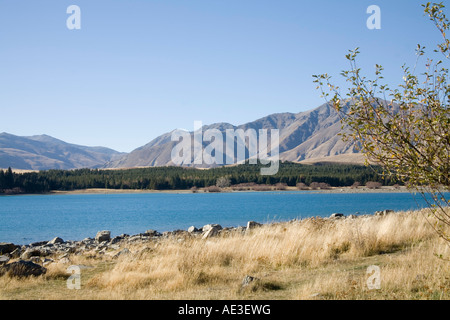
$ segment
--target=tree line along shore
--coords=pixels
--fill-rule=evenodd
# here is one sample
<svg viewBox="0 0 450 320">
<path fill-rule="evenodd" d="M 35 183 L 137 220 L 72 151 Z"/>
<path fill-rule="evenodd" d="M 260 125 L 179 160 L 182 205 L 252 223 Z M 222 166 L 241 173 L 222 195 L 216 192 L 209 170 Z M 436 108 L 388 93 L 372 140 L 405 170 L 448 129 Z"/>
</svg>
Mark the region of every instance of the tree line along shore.
<svg viewBox="0 0 450 320">
<path fill-rule="evenodd" d="M 202 169 L 177 167 L 159 167 L 116 170 L 96 169 L 52 170 L 33 172 L 14 172 L 10 167 L 6 170 L 0 170 L 0 193 L 6 194 L 35 193 L 46 193 L 52 191 L 68 191 L 92 189 L 129 190 L 194 190 L 202 189 L 208 192 L 219 192 L 223 187 L 236 191 L 252 190 L 256 191 L 283 190 L 295 187 L 300 190 L 308 190 L 329 189 L 333 187 L 356 187 L 366 185 L 370 190 L 384 186 L 398 186 L 398 182 L 389 177 L 383 176 L 381 167 L 346 164 L 324 164 L 306 165 L 288 162 L 282 162 L 277 174 L 270 176 L 264 176 L 260 174 L 261 165 L 244 164 L 236 166 L 211 168 L 206 170 Z"/>
</svg>

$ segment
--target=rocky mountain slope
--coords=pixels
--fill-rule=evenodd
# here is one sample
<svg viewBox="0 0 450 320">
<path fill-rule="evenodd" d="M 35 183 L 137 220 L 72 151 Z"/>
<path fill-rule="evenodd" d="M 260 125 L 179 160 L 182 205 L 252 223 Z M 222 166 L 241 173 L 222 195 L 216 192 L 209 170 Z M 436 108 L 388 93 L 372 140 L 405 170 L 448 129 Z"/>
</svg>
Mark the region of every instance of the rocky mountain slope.
<svg viewBox="0 0 450 320">
<path fill-rule="evenodd" d="M 219 129 L 223 134 L 223 140 L 225 144 L 225 129 L 241 129 L 246 130 L 251 128 L 256 130 L 263 129 L 279 129 L 280 137 L 279 152 L 281 160 L 299 162 L 312 160 L 317 161 L 350 162 L 362 163 L 362 157 L 355 148 L 354 143 L 343 142 L 339 134 L 342 130 L 338 115 L 334 109 L 327 104 L 325 104 L 313 110 L 297 113 L 283 113 L 273 114 L 249 123 L 237 126 L 226 123 L 220 123 L 203 126 L 203 131 L 210 129 Z M 171 152 L 177 142 L 171 141 L 171 131 L 158 137 L 147 144 L 106 164 L 106 168 L 123 168 L 172 165 Z"/>
<path fill-rule="evenodd" d="M 60 169 L 93 168 L 122 168 L 145 167 L 174 165 L 171 158 L 172 151 L 178 142 L 171 141 L 172 132 L 168 132 L 154 139 L 147 144 L 128 153 L 122 153 L 103 147 L 89 147 L 71 144 L 46 135 L 22 137 L 4 133 L 0 133 L 0 168 L 6 168 L 10 166 L 16 169 L 33 170 Z M 225 133 L 227 129 L 257 130 L 264 129 L 279 129 L 279 158 L 283 161 L 303 162 L 308 163 L 323 161 L 355 163 L 362 163 L 363 159 L 353 143 L 342 141 L 340 134 L 343 130 L 337 113 L 331 106 L 325 104 L 317 108 L 309 111 L 297 113 L 281 113 L 273 114 L 251 122 L 237 126 L 227 123 L 219 123 L 203 126 L 203 132 L 209 129 L 218 129 L 222 134 L 225 151 Z M 245 144 L 246 155 L 248 155 L 248 143 Z M 195 165 L 199 167 L 211 167 L 211 165 Z M 204 147 L 211 143 L 203 142 Z"/>
</svg>

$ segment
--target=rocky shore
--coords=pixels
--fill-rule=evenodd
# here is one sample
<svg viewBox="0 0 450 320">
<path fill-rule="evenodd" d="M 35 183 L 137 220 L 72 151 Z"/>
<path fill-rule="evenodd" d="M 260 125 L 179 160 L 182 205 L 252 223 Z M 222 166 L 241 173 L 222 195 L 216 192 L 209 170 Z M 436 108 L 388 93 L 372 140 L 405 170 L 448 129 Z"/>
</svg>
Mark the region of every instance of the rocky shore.
<svg viewBox="0 0 450 320">
<path fill-rule="evenodd" d="M 97 232 L 94 238 L 87 238 L 80 241 L 65 241 L 58 237 L 48 241 L 37 242 L 26 245 L 16 245 L 12 243 L 0 243 L 0 277 L 6 273 L 17 277 L 36 276 L 46 273 L 46 266 L 53 263 L 63 264 L 68 266 L 71 265 L 70 255 L 82 255 L 93 259 L 105 256 L 115 259 L 129 254 L 130 252 L 127 246 L 138 244 L 146 244 L 171 238 L 180 242 L 190 238 L 206 239 L 219 236 L 236 233 L 246 233 L 255 228 L 261 227 L 263 224 L 253 221 L 249 221 L 246 227 L 240 227 L 224 228 L 218 224 L 208 224 L 200 228 L 192 226 L 185 230 L 178 230 L 161 233 L 155 230 L 147 230 L 146 232 L 134 235 L 122 234 L 111 238 L 111 232 L 106 230 Z M 328 219 L 353 219 L 367 217 L 367 215 L 363 216 L 351 215 L 346 216 L 340 213 L 332 213 Z M 377 211 L 374 215 L 386 215 L 394 212 L 392 210 L 385 210 L 381 211 Z M 295 218 L 292 222 L 298 221 Z"/>
</svg>

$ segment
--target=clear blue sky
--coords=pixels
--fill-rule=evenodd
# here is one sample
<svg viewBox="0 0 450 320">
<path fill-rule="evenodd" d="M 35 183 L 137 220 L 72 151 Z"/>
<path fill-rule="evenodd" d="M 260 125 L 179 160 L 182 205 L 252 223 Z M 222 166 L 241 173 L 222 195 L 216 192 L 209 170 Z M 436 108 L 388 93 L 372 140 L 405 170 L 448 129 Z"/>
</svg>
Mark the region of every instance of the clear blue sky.
<svg viewBox="0 0 450 320">
<path fill-rule="evenodd" d="M 348 66 L 344 56 L 350 48 L 361 47 L 360 67 L 372 73 L 375 63 L 385 66 L 387 83 L 397 84 L 402 80 L 401 65 L 415 63 L 414 50 L 418 43 L 425 44 L 430 52 L 440 40 L 438 33 L 423 12 L 422 1 L 412 0 L 381 1 L 375 0 L 306 1 L 296 0 L 72 0 L 0 0 L 0 104 L 1 120 L 0 131 L 20 135 L 47 134 L 72 143 L 104 146 L 127 152 L 147 143 L 157 136 L 175 128 L 192 129 L 194 120 L 199 120 L 206 124 L 221 122 L 240 124 L 254 120 L 272 113 L 305 111 L 316 107 L 324 102 L 312 81 L 312 75 L 326 72 L 339 78 L 339 72 Z M 381 8 L 382 30 L 368 30 L 366 8 L 373 3 Z M 66 27 L 67 7 L 74 4 L 81 8 L 81 30 L 70 30 Z"/>
</svg>

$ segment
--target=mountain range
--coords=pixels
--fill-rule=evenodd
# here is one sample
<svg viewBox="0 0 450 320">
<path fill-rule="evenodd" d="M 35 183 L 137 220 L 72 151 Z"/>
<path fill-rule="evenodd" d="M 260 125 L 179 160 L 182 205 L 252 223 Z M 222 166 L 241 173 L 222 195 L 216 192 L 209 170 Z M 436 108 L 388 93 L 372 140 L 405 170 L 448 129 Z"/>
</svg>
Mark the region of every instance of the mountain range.
<svg viewBox="0 0 450 320">
<path fill-rule="evenodd" d="M 71 144 L 46 135 L 26 137 L 21 137 L 5 133 L 0 134 L 0 168 L 28 169 L 35 170 L 59 169 L 94 168 L 122 168 L 145 167 L 174 165 L 171 159 L 171 152 L 177 142 L 171 141 L 172 132 L 168 132 L 156 138 L 145 145 L 136 149 L 129 153 L 121 153 L 105 147 L 89 147 Z M 281 161 L 304 162 L 341 162 L 360 163 L 364 160 L 362 156 L 356 149 L 354 143 L 344 142 L 339 134 L 348 129 L 342 128 L 337 112 L 327 103 L 310 111 L 295 113 L 281 113 L 273 114 L 251 122 L 237 126 L 227 123 L 219 123 L 203 126 L 203 131 L 210 129 L 217 129 L 224 134 L 226 129 L 256 129 L 279 129 L 279 156 Z"/>
<path fill-rule="evenodd" d="M 11 167 L 15 169 L 32 170 L 65 169 L 92 168 L 102 167 L 105 163 L 113 160 L 123 155 L 123 154 L 114 150 L 103 147 L 89 147 L 67 143 L 63 141 L 47 135 L 39 135 L 26 137 L 13 135 L 6 133 L 0 133 L 0 168 L 6 168 Z"/>
</svg>

